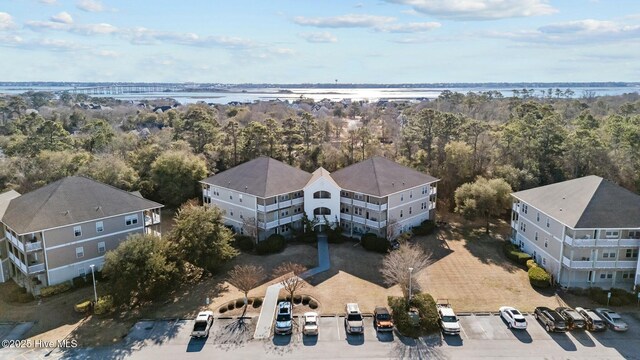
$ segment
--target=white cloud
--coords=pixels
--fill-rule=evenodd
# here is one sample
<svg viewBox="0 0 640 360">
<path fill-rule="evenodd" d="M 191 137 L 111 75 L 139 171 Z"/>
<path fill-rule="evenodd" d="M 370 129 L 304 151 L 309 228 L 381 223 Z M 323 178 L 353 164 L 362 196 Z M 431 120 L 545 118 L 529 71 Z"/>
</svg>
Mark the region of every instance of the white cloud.
<svg viewBox="0 0 640 360">
<path fill-rule="evenodd" d="M 410 6 L 418 12 L 437 17 L 458 20 L 487 20 L 545 15 L 549 15 L 557 12 L 557 9 L 548 4 L 546 0 L 385 0 L 388 2 Z"/>
<path fill-rule="evenodd" d="M 3 30 L 13 28 L 15 25 L 13 21 L 13 19 L 11 15 L 5 12 L 0 12 L 0 30 Z"/>
<path fill-rule="evenodd" d="M 68 13 L 63 11 L 58 14 L 51 17 L 50 19 L 52 22 L 56 22 L 66 24 L 72 24 L 73 20 L 72 16 Z"/>
<path fill-rule="evenodd" d="M 304 33 L 299 33 L 298 35 L 303 38 L 307 41 L 313 43 L 334 43 L 338 41 L 337 37 L 329 32 L 308 32 Z"/>
<path fill-rule="evenodd" d="M 252 41 L 243 38 L 224 36 L 203 36 L 193 33 L 182 33 L 158 31 L 140 27 L 132 29 L 126 29 L 119 31 L 120 35 L 128 40 L 132 43 L 138 45 L 148 45 L 164 43 L 170 43 L 189 46 L 208 47 L 221 47 L 237 49 L 253 47 L 257 45 Z"/>
<path fill-rule="evenodd" d="M 75 6 L 81 10 L 88 12 L 100 12 L 105 11 L 105 7 L 104 6 L 100 1 L 96 0 L 78 0 Z"/>
<path fill-rule="evenodd" d="M 44 4 L 51 5 L 56 4 L 57 2 L 57 0 L 39 0 L 39 2 Z"/>
<path fill-rule="evenodd" d="M 45 49 L 53 51 L 73 51 L 85 49 L 85 47 L 77 43 L 66 40 L 45 38 L 37 39 L 25 39 L 16 35 L 5 35 L 7 36 L 0 35 L 0 46 L 19 48 L 29 50 L 38 50 Z"/>
<path fill-rule="evenodd" d="M 71 28 L 70 31 L 78 34 L 85 35 L 102 35 L 111 34 L 115 33 L 119 31 L 115 26 L 105 23 L 100 23 L 98 24 L 86 24 L 76 25 Z"/>
<path fill-rule="evenodd" d="M 387 24 L 376 27 L 376 30 L 384 32 L 399 33 L 409 33 L 424 32 L 432 30 L 441 27 L 441 24 L 437 22 L 412 22 L 414 23 L 398 24 Z"/>
<path fill-rule="evenodd" d="M 294 22 L 299 25 L 306 26 L 311 26 L 323 28 L 367 28 L 374 27 L 395 21 L 395 18 L 391 17 L 373 15 L 359 14 L 350 14 L 331 17 L 305 17 L 299 16 L 294 18 Z"/>
<path fill-rule="evenodd" d="M 110 50 L 95 50 L 91 53 L 100 57 L 112 58 L 116 58 L 120 56 L 120 53 Z"/>
<path fill-rule="evenodd" d="M 46 30 L 46 29 L 51 30 L 68 30 L 72 27 L 70 25 L 58 22 L 50 21 L 30 21 L 25 21 L 25 26 L 35 31 Z"/>
</svg>

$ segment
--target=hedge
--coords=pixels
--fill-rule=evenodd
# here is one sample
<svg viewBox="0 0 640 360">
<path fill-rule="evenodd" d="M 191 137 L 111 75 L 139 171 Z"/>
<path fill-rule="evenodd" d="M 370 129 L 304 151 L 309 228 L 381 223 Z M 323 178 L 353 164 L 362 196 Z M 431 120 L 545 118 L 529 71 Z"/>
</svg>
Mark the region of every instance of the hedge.
<svg viewBox="0 0 640 360">
<path fill-rule="evenodd" d="M 285 247 L 285 239 L 283 235 L 279 234 L 271 234 L 266 240 L 258 242 L 256 246 L 256 252 L 261 255 L 275 253 L 283 251 Z"/>
<path fill-rule="evenodd" d="M 340 226 L 335 227 L 337 228 L 333 228 L 327 231 L 328 239 L 327 239 L 329 243 L 342 243 L 349 239 L 348 237 L 343 234 L 344 230 L 345 229 Z"/>
<path fill-rule="evenodd" d="M 91 282 L 88 282 L 84 276 L 77 276 L 79 277 L 75 277 L 72 279 L 73 287 L 76 288 L 80 288 L 85 286 L 89 284 Z"/>
<path fill-rule="evenodd" d="M 436 227 L 435 221 L 431 220 L 425 220 L 418 226 L 412 228 L 412 231 L 414 235 L 419 236 L 429 235 L 433 233 Z"/>
<path fill-rule="evenodd" d="M 91 300 L 86 300 L 84 301 L 83 301 L 74 305 L 74 310 L 79 313 L 86 313 L 89 309 L 91 304 Z"/>
<path fill-rule="evenodd" d="M 98 315 L 104 314 L 108 313 L 112 311 L 114 307 L 113 304 L 113 298 L 109 295 L 105 295 L 107 296 L 103 296 L 99 297 L 97 302 L 94 308 L 94 313 Z"/>
<path fill-rule="evenodd" d="M 419 316 L 419 322 L 417 327 L 412 323 L 407 311 L 409 308 L 406 297 L 388 297 L 388 303 L 393 313 L 394 324 L 399 332 L 404 335 L 416 338 L 430 333 L 437 332 L 439 328 L 438 318 L 436 304 L 432 296 L 428 294 L 418 293 L 413 295 L 410 305 L 418 310 Z"/>
<path fill-rule="evenodd" d="M 532 267 L 536 267 L 537 265 L 533 259 L 530 259 L 526 261 L 526 265 L 528 269 L 531 269 Z"/>
<path fill-rule="evenodd" d="M 69 282 L 65 282 L 60 284 L 51 286 L 43 287 L 40 291 L 40 296 L 43 297 L 48 297 L 56 295 L 67 291 L 71 289 L 73 287 L 72 286 Z"/>
<path fill-rule="evenodd" d="M 526 265 L 527 261 L 531 259 L 530 255 L 519 250 L 516 246 L 509 242 L 506 242 L 503 249 L 506 257 L 515 262 L 521 265 Z"/>
<path fill-rule="evenodd" d="M 588 289 L 588 295 L 591 300 L 599 304 L 603 305 L 607 305 L 607 301 L 609 301 L 609 305 L 614 306 L 622 306 L 631 304 L 635 304 L 637 300 L 637 296 L 633 293 L 628 292 L 622 289 L 613 288 L 609 290 L 604 290 L 599 287 L 593 287 Z M 607 292 L 611 292 L 612 295 L 610 299 L 608 299 Z"/>
<path fill-rule="evenodd" d="M 364 248 L 369 251 L 373 251 L 381 253 L 387 253 L 390 247 L 390 243 L 387 239 L 378 237 L 378 236 L 372 233 L 365 233 L 361 238 L 361 243 Z"/>
<path fill-rule="evenodd" d="M 255 244 L 254 240 L 252 237 L 245 235 L 237 235 L 236 233 L 235 237 L 235 241 L 234 243 L 236 247 L 242 251 L 247 252 L 253 251 Z"/>
<path fill-rule="evenodd" d="M 550 276 L 548 272 L 538 266 L 534 266 L 529 269 L 528 274 L 530 282 L 532 286 L 541 288 L 545 288 L 550 286 Z"/>
</svg>

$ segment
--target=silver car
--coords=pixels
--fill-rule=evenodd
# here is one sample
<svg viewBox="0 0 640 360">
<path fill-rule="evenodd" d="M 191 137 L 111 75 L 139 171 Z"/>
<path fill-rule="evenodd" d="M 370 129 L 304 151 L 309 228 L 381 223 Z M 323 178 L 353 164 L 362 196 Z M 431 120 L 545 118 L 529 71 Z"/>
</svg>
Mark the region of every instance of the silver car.
<svg viewBox="0 0 640 360">
<path fill-rule="evenodd" d="M 623 321 L 619 314 L 609 309 L 605 308 L 597 308 L 593 311 L 597 314 L 606 322 L 610 329 L 621 332 L 627 331 L 629 327 L 627 323 Z"/>
</svg>

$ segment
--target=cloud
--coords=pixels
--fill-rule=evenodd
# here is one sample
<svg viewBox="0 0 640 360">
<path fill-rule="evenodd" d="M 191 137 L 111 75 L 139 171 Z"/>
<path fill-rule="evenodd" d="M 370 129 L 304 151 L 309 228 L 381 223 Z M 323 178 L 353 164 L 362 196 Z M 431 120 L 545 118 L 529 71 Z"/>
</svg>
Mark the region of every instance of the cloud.
<svg viewBox="0 0 640 360">
<path fill-rule="evenodd" d="M 25 39 L 16 35 L 0 35 L 0 46 L 11 47 L 32 50 L 38 50 L 45 49 L 53 51 L 75 51 L 85 49 L 87 48 L 75 42 L 66 40 L 45 38 L 37 39 Z"/>
<path fill-rule="evenodd" d="M 334 43 L 338 40 L 336 36 L 328 32 L 308 32 L 304 33 L 299 33 L 298 35 L 303 38 L 307 41 L 311 43 Z"/>
<path fill-rule="evenodd" d="M 100 35 L 113 34 L 119 32 L 118 28 L 112 25 L 105 23 L 101 23 L 97 24 L 86 24 L 76 25 L 71 28 L 70 31 L 77 34 L 90 36 L 91 35 Z"/>
<path fill-rule="evenodd" d="M 13 28 L 15 25 L 13 21 L 13 19 L 11 15 L 5 12 L 0 12 L 0 30 L 4 30 Z"/>
<path fill-rule="evenodd" d="M 150 45 L 164 43 L 169 43 L 181 45 L 203 47 L 222 47 L 232 49 L 236 49 L 249 48 L 257 46 L 253 41 L 238 37 L 222 36 L 203 36 L 193 33 L 182 33 L 158 31 L 140 27 L 136 28 L 122 30 L 118 33 L 132 43 L 138 45 Z"/>
<path fill-rule="evenodd" d="M 35 31 L 46 30 L 67 30 L 71 28 L 70 24 L 59 23 L 61 22 L 47 21 L 30 21 L 25 21 L 25 26 Z"/>
<path fill-rule="evenodd" d="M 540 27 L 534 30 L 523 30 L 515 32 L 490 32 L 483 34 L 490 37 L 507 39 L 519 42 L 532 43 L 537 43 L 549 45 L 582 44 L 605 43 L 633 40 L 640 40 L 640 25 L 630 25 L 609 21 L 605 21 L 590 19 L 581 20 L 558 23 Z"/>
<path fill-rule="evenodd" d="M 29 28 L 35 31 L 49 30 L 64 31 L 81 35 L 89 36 L 94 35 L 98 35 L 115 34 L 119 32 L 119 29 L 112 25 L 106 23 L 92 24 L 76 24 L 60 21 L 28 21 L 24 24 Z M 71 21 L 71 19 L 66 19 Z"/>
<path fill-rule="evenodd" d="M 414 23 L 398 24 L 387 24 L 376 27 L 376 30 L 384 32 L 397 33 L 409 33 L 424 32 L 435 29 L 441 27 L 441 24 L 437 22 L 412 22 Z"/>
<path fill-rule="evenodd" d="M 97 56 L 101 57 L 112 58 L 116 58 L 120 56 L 120 53 L 116 52 L 117 51 L 105 50 L 93 50 L 91 53 Z"/>
<path fill-rule="evenodd" d="M 354 5 L 354 8 L 363 8 L 364 6 L 364 4 L 362 3 L 358 3 Z"/>
<path fill-rule="evenodd" d="M 44 4 L 51 5 L 56 4 L 57 2 L 57 0 L 39 0 L 39 2 Z"/>
<path fill-rule="evenodd" d="M 457 20 L 489 20 L 509 18 L 537 16 L 542 15 L 548 15 L 556 13 L 557 9 L 548 4 L 546 0 L 384 0 L 388 2 L 411 6 L 415 11 L 436 17 Z"/>
<path fill-rule="evenodd" d="M 73 20 L 72 16 L 68 13 L 63 11 L 58 14 L 51 17 L 50 19 L 52 22 L 56 22 L 66 24 L 72 24 Z"/>
<path fill-rule="evenodd" d="M 97 0 L 78 0 L 75 6 L 81 10 L 88 12 L 101 12 L 105 11 L 105 8 L 101 2 Z"/>
<path fill-rule="evenodd" d="M 299 16 L 294 18 L 294 22 L 299 25 L 306 26 L 310 26 L 324 28 L 367 28 L 374 27 L 395 21 L 395 18 L 391 17 L 373 15 L 359 14 L 350 14 L 331 17 L 305 17 Z"/>
</svg>

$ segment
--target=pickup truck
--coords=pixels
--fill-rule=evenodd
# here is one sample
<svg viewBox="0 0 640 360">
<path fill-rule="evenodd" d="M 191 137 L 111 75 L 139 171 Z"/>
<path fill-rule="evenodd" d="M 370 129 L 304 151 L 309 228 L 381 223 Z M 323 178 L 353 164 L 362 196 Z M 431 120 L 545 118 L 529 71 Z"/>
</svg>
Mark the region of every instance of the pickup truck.
<svg viewBox="0 0 640 360">
<path fill-rule="evenodd" d="M 438 299 L 436 302 L 436 306 L 438 311 L 439 321 L 442 330 L 445 335 L 459 335 L 460 331 L 460 325 L 458 320 L 448 300 L 446 299 Z"/>
<path fill-rule="evenodd" d="M 209 311 L 204 311 L 199 313 L 195 320 L 193 329 L 191 333 L 191 337 L 208 337 L 209 333 L 213 320 L 213 312 Z"/>
</svg>

